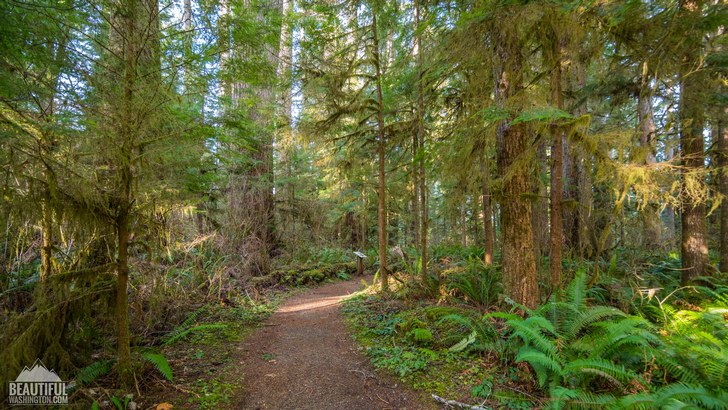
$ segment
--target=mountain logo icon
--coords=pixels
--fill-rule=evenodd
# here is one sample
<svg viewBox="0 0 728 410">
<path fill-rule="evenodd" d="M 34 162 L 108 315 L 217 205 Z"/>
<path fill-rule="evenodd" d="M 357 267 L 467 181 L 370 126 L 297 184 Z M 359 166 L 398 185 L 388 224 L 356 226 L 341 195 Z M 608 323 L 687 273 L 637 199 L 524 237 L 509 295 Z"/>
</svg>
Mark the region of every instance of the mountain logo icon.
<svg viewBox="0 0 728 410">
<path fill-rule="evenodd" d="M 26 366 L 17 377 L 15 381 L 18 382 L 62 382 L 59 376 L 52 370 L 48 370 L 42 362 L 38 358 L 30 369 Z"/>
<path fill-rule="evenodd" d="M 18 376 L 15 381 L 9 382 L 8 404 L 11 406 L 20 405 L 68 405 L 68 396 L 66 383 L 61 380 L 57 373 L 53 370 L 49 370 L 38 358 L 31 367 L 24 367 Z"/>
</svg>

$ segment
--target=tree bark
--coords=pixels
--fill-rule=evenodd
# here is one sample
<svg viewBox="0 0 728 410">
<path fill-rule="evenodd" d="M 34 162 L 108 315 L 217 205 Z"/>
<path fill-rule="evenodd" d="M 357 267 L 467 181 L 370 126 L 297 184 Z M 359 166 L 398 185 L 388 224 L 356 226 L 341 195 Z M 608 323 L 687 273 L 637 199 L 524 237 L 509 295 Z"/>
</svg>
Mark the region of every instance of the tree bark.
<svg viewBox="0 0 728 410">
<path fill-rule="evenodd" d="M 723 108 L 722 117 L 718 122 L 717 145 L 718 152 L 719 178 L 719 190 L 723 198 L 720 209 L 720 226 L 719 243 L 720 247 L 719 264 L 719 268 L 721 272 L 728 272 L 728 121 L 725 120 L 728 118 L 728 108 Z"/>
<path fill-rule="evenodd" d="M 549 255 L 549 202 L 547 190 L 547 184 L 543 183 L 543 178 L 551 173 L 548 172 L 548 160 L 546 151 L 547 139 L 542 135 L 537 135 L 536 158 L 536 163 L 533 170 L 533 194 L 535 198 L 532 204 L 532 211 L 533 217 L 532 221 L 534 238 L 534 246 L 537 266 L 540 266 L 544 256 Z"/>
<path fill-rule="evenodd" d="M 655 126 L 652 108 L 652 101 L 650 80 L 646 61 L 643 65 L 643 72 L 639 98 L 638 99 L 638 108 L 640 135 L 640 146 L 645 152 L 644 164 L 649 167 L 656 162 L 655 149 Z M 648 250 L 655 250 L 659 248 L 661 244 L 661 222 L 659 219 L 657 203 L 652 202 L 642 204 L 643 240 L 643 247 Z"/>
<path fill-rule="evenodd" d="M 579 256 L 583 258 L 593 256 L 596 240 L 594 234 L 595 228 L 592 214 L 593 208 L 593 195 L 592 166 L 591 155 L 582 147 L 576 147 L 575 151 L 576 169 L 578 177 L 578 182 L 577 231 L 577 248 Z M 577 59 L 574 74 L 576 77 L 577 90 L 583 90 L 586 86 L 586 69 L 584 61 Z M 578 117 L 587 114 L 586 101 L 575 107 L 574 113 Z"/>
<path fill-rule="evenodd" d="M 562 269 L 562 248 L 564 233 L 564 227 L 562 209 L 562 198 L 564 186 L 562 178 L 564 148 L 563 144 L 564 136 L 563 129 L 557 125 L 550 126 L 551 134 L 551 168 L 550 211 L 550 276 L 552 289 L 558 289 L 561 283 Z M 552 104 L 559 109 L 563 108 L 561 77 L 561 47 L 556 43 L 553 50 L 555 63 L 551 78 L 551 96 Z"/>
<path fill-rule="evenodd" d="M 377 15 L 378 11 L 375 7 L 372 11 L 373 48 L 372 52 L 376 78 L 377 110 L 378 157 L 378 229 L 380 273 L 381 287 L 384 292 L 389 291 L 389 274 L 387 264 L 387 206 L 386 189 L 385 158 L 386 148 L 384 121 L 382 83 L 381 79 L 382 73 L 380 62 L 379 40 L 377 22 Z"/>
<path fill-rule="evenodd" d="M 705 190 L 704 171 L 704 145 L 703 134 L 705 122 L 703 105 L 705 100 L 703 88 L 707 79 L 704 72 L 699 68 L 702 43 L 702 36 L 699 29 L 694 28 L 685 33 L 685 49 L 680 76 L 681 85 L 680 108 L 680 134 L 681 158 L 683 166 L 682 177 L 684 186 L 681 200 L 682 228 L 681 252 L 683 268 L 681 282 L 685 285 L 695 278 L 704 275 L 708 264 L 708 252 L 705 202 L 700 198 L 691 197 L 687 192 L 688 186 L 693 192 Z M 686 1 L 681 4 L 680 17 L 686 21 L 698 21 L 701 17 L 702 1 Z"/>
<path fill-rule="evenodd" d="M 483 222 L 484 244 L 484 263 L 489 266 L 492 265 L 493 259 L 493 233 L 492 216 L 490 200 L 490 194 L 488 186 L 488 180 L 489 174 L 486 164 L 485 151 L 484 147 L 481 151 L 480 165 L 481 179 L 482 207 L 483 209 Z"/>
<path fill-rule="evenodd" d="M 414 172 L 419 172 L 419 176 L 418 180 L 419 186 L 418 192 L 419 196 L 419 210 L 420 214 L 419 218 L 420 226 L 419 233 L 421 242 L 420 246 L 421 270 L 422 277 L 427 276 L 427 266 L 428 222 L 427 195 L 425 175 L 425 140 L 424 117 L 425 108 L 424 99 L 423 57 L 422 40 L 421 32 L 419 28 L 421 17 L 420 0 L 415 0 L 415 15 L 417 52 L 417 60 L 418 80 L 417 84 L 418 106 L 417 110 L 418 114 L 417 136 L 418 142 L 418 169 Z"/>
<path fill-rule="evenodd" d="M 531 206 L 530 202 L 524 197 L 531 192 L 530 179 L 523 163 L 519 163 L 527 151 L 527 135 L 522 124 L 512 125 L 509 120 L 504 120 L 497 126 L 497 161 L 499 174 L 502 179 L 503 191 L 503 198 L 501 205 L 502 251 L 503 277 L 505 293 L 515 301 L 529 308 L 535 308 L 539 301 L 539 294 L 534 257 Z M 495 49 L 494 79 L 495 83 L 495 100 L 497 105 L 504 108 L 506 100 L 519 92 L 522 88 L 522 45 L 513 32 L 495 32 L 493 41 Z"/>
</svg>

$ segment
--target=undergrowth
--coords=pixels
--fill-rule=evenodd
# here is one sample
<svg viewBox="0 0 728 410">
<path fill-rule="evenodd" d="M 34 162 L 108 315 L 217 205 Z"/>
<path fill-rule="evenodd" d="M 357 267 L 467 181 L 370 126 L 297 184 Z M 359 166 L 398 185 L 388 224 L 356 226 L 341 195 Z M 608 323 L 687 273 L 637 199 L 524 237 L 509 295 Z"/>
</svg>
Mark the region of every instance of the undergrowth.
<svg viewBox="0 0 728 410">
<path fill-rule="evenodd" d="M 414 386 L 451 399 L 498 408 L 611 408 L 616 409 L 691 408 L 728 409 L 728 289 L 722 277 L 700 278 L 691 286 L 680 286 L 679 260 L 673 257 L 642 262 L 639 266 L 614 258 L 599 264 L 566 264 L 573 279 L 563 290 L 554 294 L 536 309 L 528 309 L 504 298 L 497 269 L 485 265 L 467 255 L 458 255 L 442 263 L 426 277 L 414 277 L 392 295 L 361 295 L 346 302 L 344 310 L 359 341 L 364 347 L 373 364 L 394 374 Z"/>
</svg>

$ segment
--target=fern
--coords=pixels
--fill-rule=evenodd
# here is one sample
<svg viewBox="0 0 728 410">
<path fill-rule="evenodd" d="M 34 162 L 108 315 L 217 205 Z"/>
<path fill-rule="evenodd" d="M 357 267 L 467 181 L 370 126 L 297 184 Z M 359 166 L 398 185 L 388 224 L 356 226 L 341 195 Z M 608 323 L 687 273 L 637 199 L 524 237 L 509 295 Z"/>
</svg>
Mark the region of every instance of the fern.
<svg viewBox="0 0 728 410">
<path fill-rule="evenodd" d="M 212 324 L 207 324 L 199 325 L 182 330 L 171 334 L 166 337 L 163 343 L 163 346 L 168 346 L 177 342 L 183 339 L 191 333 L 195 332 L 199 332 L 213 330 L 218 330 L 227 328 L 227 325 L 219 323 L 214 323 Z"/>
<path fill-rule="evenodd" d="M 409 336 L 417 343 L 425 343 L 429 342 L 433 340 L 433 336 L 430 330 L 422 328 L 414 328 L 409 332 Z"/>
<path fill-rule="evenodd" d="M 171 382 L 173 381 L 173 373 L 171 368 L 165 356 L 161 354 L 157 353 L 149 352 L 145 352 L 141 354 L 145 360 L 154 365 L 155 367 L 164 378 Z"/>
<path fill-rule="evenodd" d="M 101 360 L 95 362 L 88 366 L 81 369 L 76 376 L 76 383 L 83 385 L 88 385 L 96 380 L 100 377 L 105 375 L 111 370 L 113 362 L 112 360 Z"/>
<path fill-rule="evenodd" d="M 616 385 L 620 387 L 632 380 L 637 379 L 637 375 L 622 366 L 601 358 L 595 358 L 593 359 L 579 359 L 571 361 L 564 367 L 563 372 L 564 376 L 576 375 L 580 373 L 596 375 L 609 380 Z"/>
</svg>

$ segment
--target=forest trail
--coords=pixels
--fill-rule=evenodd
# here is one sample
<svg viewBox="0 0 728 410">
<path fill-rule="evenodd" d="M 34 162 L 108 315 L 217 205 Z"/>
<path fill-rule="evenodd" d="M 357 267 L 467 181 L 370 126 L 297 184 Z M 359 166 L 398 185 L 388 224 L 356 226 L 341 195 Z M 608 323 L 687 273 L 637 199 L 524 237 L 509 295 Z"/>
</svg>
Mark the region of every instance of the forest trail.
<svg viewBox="0 0 728 410">
<path fill-rule="evenodd" d="M 357 351 L 357 346 L 348 332 L 340 311 L 340 301 L 361 288 L 360 279 L 336 283 L 313 289 L 288 299 L 264 325 L 242 343 L 241 371 L 244 376 L 244 390 L 238 394 L 237 404 L 230 408 L 255 409 L 412 409 L 435 409 L 434 405 L 392 378 L 374 372 L 365 356 Z"/>
</svg>

